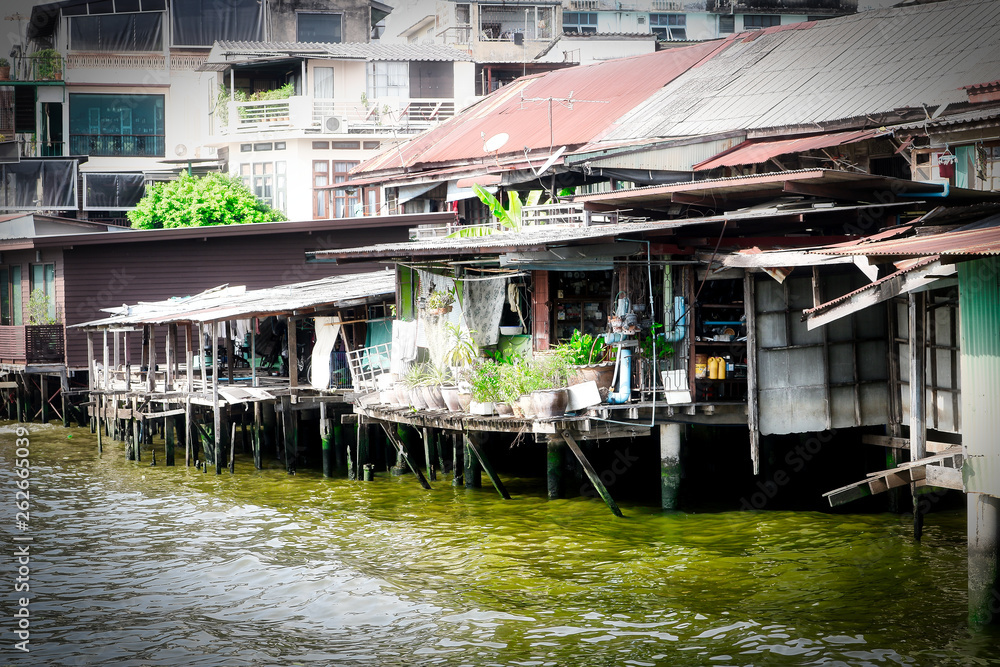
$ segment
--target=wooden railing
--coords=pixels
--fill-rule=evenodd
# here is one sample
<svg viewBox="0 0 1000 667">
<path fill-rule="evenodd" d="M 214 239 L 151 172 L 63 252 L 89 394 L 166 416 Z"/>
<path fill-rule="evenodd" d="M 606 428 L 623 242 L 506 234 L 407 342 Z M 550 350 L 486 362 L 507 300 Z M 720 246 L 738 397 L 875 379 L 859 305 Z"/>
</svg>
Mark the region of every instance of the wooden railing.
<svg viewBox="0 0 1000 667">
<path fill-rule="evenodd" d="M 61 363 L 65 361 L 64 326 L 60 324 L 54 325 L 14 325 L 0 326 L 0 362 L 15 364 L 50 363 Z"/>
</svg>

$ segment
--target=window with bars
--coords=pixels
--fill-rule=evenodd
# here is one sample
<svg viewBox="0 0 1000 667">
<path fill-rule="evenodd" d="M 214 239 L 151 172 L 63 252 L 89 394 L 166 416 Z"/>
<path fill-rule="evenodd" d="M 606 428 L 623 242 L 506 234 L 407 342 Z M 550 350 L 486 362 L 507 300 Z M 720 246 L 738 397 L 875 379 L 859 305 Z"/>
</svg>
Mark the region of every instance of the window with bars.
<svg viewBox="0 0 1000 667">
<path fill-rule="evenodd" d="M 745 30 L 754 30 L 767 28 L 780 25 L 781 21 L 780 15 L 752 14 L 754 15 L 744 15 L 743 20 L 743 26 Z"/>
<path fill-rule="evenodd" d="M 650 28 L 652 33 L 657 35 L 659 39 L 672 40 L 686 40 L 686 15 L 682 14 L 672 14 L 650 13 Z"/>
<path fill-rule="evenodd" d="M 563 32 L 570 33 L 597 33 L 597 12 L 563 12 Z"/>
</svg>

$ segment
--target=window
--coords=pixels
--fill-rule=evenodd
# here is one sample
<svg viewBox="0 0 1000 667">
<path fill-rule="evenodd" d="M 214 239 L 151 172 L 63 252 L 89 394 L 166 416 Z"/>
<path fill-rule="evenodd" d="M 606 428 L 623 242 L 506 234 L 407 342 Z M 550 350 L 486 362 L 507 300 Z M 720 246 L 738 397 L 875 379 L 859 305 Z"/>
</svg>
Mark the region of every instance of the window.
<svg viewBox="0 0 1000 667">
<path fill-rule="evenodd" d="M 563 32 L 590 33 L 597 33 L 597 12 L 563 12 Z"/>
<path fill-rule="evenodd" d="M 300 12 L 296 14 L 297 20 L 297 42 L 338 43 L 342 41 L 342 14 L 326 13 Z"/>
<path fill-rule="evenodd" d="M 142 197 L 144 193 L 144 175 L 140 173 L 131 174 L 127 173 L 87 173 L 83 175 L 84 189 L 84 210 L 118 210 L 134 208 Z"/>
<path fill-rule="evenodd" d="M 358 190 L 341 190 L 319 189 L 325 186 L 349 180 L 349 171 L 360 163 L 356 161 L 337 161 L 313 160 L 314 214 L 314 219 L 341 218 L 355 217 L 363 212 L 362 195 Z M 375 199 L 377 204 L 377 193 Z"/>
<path fill-rule="evenodd" d="M 480 38 L 486 40 L 514 41 L 517 34 L 521 34 L 523 39 L 533 40 L 548 39 L 552 38 L 554 10 L 552 6 L 512 5 L 481 5 L 479 7 L 480 20 L 479 24 Z"/>
<path fill-rule="evenodd" d="M 386 97 L 392 97 L 409 98 L 409 75 L 408 62 L 370 62 L 368 73 L 368 96 L 371 101 Z"/>
<path fill-rule="evenodd" d="M 77 210 L 77 160 L 47 160 L 23 159 L 16 163 L 0 164 L 0 210 Z"/>
<path fill-rule="evenodd" d="M 78 94 L 70 94 L 70 153 L 75 155 L 130 157 L 161 157 L 165 155 L 164 144 L 164 97 L 160 95 L 100 94 Z"/>
<path fill-rule="evenodd" d="M 671 40 L 686 40 L 686 16 L 683 14 L 655 14 L 650 14 L 650 27 L 652 33 L 657 35 L 658 39 Z"/>
<path fill-rule="evenodd" d="M 23 325 L 22 312 L 21 265 L 13 265 L 8 267 L 0 267 L 0 325 Z"/>
<path fill-rule="evenodd" d="M 329 141 L 312 141 L 312 149 L 316 150 L 325 149 L 329 149 L 330 145 Z"/>
<path fill-rule="evenodd" d="M 47 310 L 47 314 L 50 319 L 54 320 L 56 315 L 55 280 L 54 282 L 55 271 L 54 264 L 36 264 L 30 265 L 30 288 L 32 293 L 40 289 L 44 295 L 48 297 Z"/>
<path fill-rule="evenodd" d="M 731 34 L 735 32 L 735 17 L 732 15 L 719 15 L 719 35 L 727 34 Z"/>
<path fill-rule="evenodd" d="M 78 16 L 69 19 L 70 35 L 70 46 L 71 50 L 110 52 L 140 52 L 161 51 L 163 47 L 162 32 L 162 13 L 109 14 L 94 16 Z"/>
<path fill-rule="evenodd" d="M 283 160 L 274 162 L 264 162 L 240 163 L 240 174 L 243 181 L 257 198 L 272 207 L 283 212 L 287 211 L 287 183 L 286 164 Z"/>
<path fill-rule="evenodd" d="M 758 15 L 743 15 L 743 25 L 745 30 L 755 30 L 781 25 L 781 20 L 779 15 L 767 15 L 762 14 Z"/>
<path fill-rule="evenodd" d="M 313 69 L 313 94 L 315 98 L 322 99 L 330 99 L 334 98 L 334 68 L 328 67 L 317 67 Z"/>
<path fill-rule="evenodd" d="M 172 0 L 173 30 L 173 46 L 198 46 L 211 47 L 215 41 L 258 41 L 263 39 L 261 20 L 262 14 L 258 0 Z"/>
</svg>

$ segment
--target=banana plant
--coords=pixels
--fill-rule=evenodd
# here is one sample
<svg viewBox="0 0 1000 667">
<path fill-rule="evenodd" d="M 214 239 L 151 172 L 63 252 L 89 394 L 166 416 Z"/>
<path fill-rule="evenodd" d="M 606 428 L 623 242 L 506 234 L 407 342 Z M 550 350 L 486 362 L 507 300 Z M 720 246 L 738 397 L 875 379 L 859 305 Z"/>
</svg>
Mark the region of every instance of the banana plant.
<svg viewBox="0 0 1000 667">
<path fill-rule="evenodd" d="M 487 206 L 493 216 L 505 231 L 520 231 L 522 224 L 522 210 L 524 206 L 532 206 L 539 205 L 543 190 L 531 190 L 523 203 L 518 192 L 512 190 L 507 192 L 508 204 L 505 208 L 498 198 L 477 184 L 473 184 L 473 190 L 482 203 Z M 469 226 L 452 233 L 448 238 L 464 238 L 489 235 L 499 231 L 493 227 L 477 226 Z"/>
</svg>

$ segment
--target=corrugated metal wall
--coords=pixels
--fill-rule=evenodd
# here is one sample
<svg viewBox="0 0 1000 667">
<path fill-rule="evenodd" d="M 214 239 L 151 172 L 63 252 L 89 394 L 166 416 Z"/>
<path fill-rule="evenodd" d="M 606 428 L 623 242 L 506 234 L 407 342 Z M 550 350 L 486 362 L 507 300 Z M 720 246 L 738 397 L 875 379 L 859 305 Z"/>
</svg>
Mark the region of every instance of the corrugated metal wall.
<svg viewBox="0 0 1000 667">
<path fill-rule="evenodd" d="M 812 277 L 790 277 L 781 284 L 766 276 L 757 281 L 755 307 L 757 325 L 759 426 L 763 435 L 812 432 L 865 425 L 885 424 L 888 417 L 888 354 L 886 309 L 880 306 L 869 308 L 811 331 L 801 319 L 803 309 L 813 306 Z M 827 299 L 849 292 L 862 284 L 863 277 L 849 274 L 826 275 L 821 279 L 820 298 Z"/>
<path fill-rule="evenodd" d="M 1000 410 L 997 405 L 1000 394 L 1000 258 L 990 257 L 959 264 L 959 282 L 961 321 L 961 350 L 963 441 L 966 457 L 963 469 L 966 491 L 1000 497 Z"/>
</svg>

